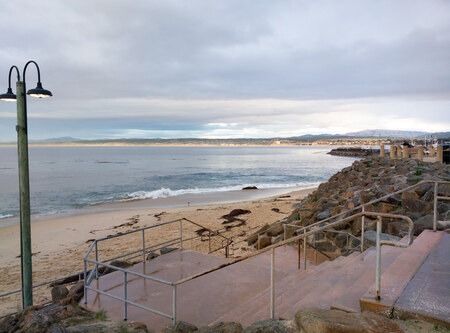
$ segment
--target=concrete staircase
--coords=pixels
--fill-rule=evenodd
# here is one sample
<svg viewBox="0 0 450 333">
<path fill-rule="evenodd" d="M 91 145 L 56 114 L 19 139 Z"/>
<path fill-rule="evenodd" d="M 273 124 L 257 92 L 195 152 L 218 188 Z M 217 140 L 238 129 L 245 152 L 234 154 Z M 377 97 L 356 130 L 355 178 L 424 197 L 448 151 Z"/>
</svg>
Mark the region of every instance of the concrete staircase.
<svg viewBox="0 0 450 333">
<path fill-rule="evenodd" d="M 299 309 L 306 307 L 332 308 L 355 312 L 366 310 L 392 313 L 398 299 L 402 297 L 410 282 L 435 249 L 439 249 L 438 253 L 442 258 L 450 245 L 450 237 L 443 237 L 444 232 L 434 232 L 426 230 L 414 240 L 413 244 L 407 248 L 382 246 L 381 269 L 381 301 L 375 301 L 374 295 L 376 248 L 371 248 L 362 253 L 356 253 L 314 266 L 309 264 L 306 270 L 297 270 L 297 249 L 289 246 L 277 248 L 275 254 L 275 318 L 292 318 Z M 201 326 L 224 321 L 236 321 L 245 326 L 270 317 L 269 303 L 270 299 L 270 252 L 265 253 L 206 275 L 178 286 L 177 318 Z M 132 269 L 173 281 L 197 272 L 200 267 L 204 269 L 228 261 L 213 256 L 185 250 L 161 256 L 149 263 L 134 265 Z M 135 302 L 156 308 L 167 313 L 171 311 L 171 288 L 135 277 L 129 284 L 129 295 Z M 95 310 L 104 309 L 111 315 L 121 316 L 123 305 L 119 302 L 91 291 L 87 307 Z M 141 321 L 158 330 L 170 322 L 170 320 L 137 308 L 129 306 L 129 320 Z M 93 281 L 91 285 L 102 286 L 109 292 L 121 294 L 123 277 L 122 272 L 114 272 Z M 437 293 L 447 297 L 449 288 L 449 266 L 446 258 L 444 285 L 445 292 Z M 444 309 L 439 323 L 450 322 L 450 313 Z M 407 303 L 411 300 L 405 299 L 402 306 L 403 314 Z M 441 239 L 445 244 L 442 250 Z M 434 262 L 441 260 L 434 258 Z"/>
<path fill-rule="evenodd" d="M 443 232 L 424 231 L 408 249 L 389 246 L 382 246 L 381 251 L 382 255 L 381 268 L 382 273 L 381 284 L 381 301 L 375 301 L 374 293 L 375 287 L 375 267 L 376 253 L 375 248 L 371 248 L 362 253 L 354 253 L 347 257 L 340 257 L 333 261 L 325 262 L 318 266 L 302 271 L 293 272 L 279 281 L 275 285 L 275 317 L 280 318 L 292 318 L 299 309 L 306 307 L 317 307 L 327 309 L 338 309 L 351 312 L 360 312 L 361 308 L 381 312 L 392 311 L 393 306 L 408 283 L 443 236 Z M 228 321 L 237 321 L 247 325 L 269 317 L 269 304 L 270 290 L 266 289 L 251 299 L 241 304 L 231 311 L 221 316 L 213 322 Z"/>
</svg>

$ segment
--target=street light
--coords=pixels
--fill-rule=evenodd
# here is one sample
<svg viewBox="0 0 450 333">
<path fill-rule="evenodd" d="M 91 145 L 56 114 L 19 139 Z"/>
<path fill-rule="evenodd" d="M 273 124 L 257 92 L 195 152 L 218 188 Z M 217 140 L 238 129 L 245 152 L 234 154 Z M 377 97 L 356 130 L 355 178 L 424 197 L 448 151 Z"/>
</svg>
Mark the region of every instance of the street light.
<svg viewBox="0 0 450 333">
<path fill-rule="evenodd" d="M 51 97 L 52 93 L 50 91 L 43 89 L 40 78 L 40 72 L 39 67 L 35 61 L 28 61 L 25 66 L 22 73 L 23 81 L 20 80 L 20 72 L 16 65 L 10 68 L 8 80 L 8 88 L 6 93 L 0 95 L 0 100 L 17 102 L 17 124 L 16 128 L 17 134 L 18 158 L 19 182 L 20 206 L 20 227 L 21 263 L 22 285 L 22 304 L 23 308 L 33 305 L 32 274 L 32 263 L 30 216 L 29 166 L 28 159 L 27 115 L 27 102 L 26 95 L 28 95 L 40 98 Z M 27 67 L 32 63 L 35 65 L 38 73 L 38 81 L 36 89 L 31 89 L 25 94 L 26 89 L 25 78 Z M 14 69 L 17 74 L 16 95 L 12 92 L 11 85 L 11 75 Z"/>
</svg>

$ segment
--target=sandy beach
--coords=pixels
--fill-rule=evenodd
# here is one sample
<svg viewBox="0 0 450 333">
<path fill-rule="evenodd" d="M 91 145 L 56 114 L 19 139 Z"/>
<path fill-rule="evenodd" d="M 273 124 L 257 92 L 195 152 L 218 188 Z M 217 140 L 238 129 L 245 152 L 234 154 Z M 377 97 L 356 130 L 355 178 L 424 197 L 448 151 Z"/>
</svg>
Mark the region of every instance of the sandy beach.
<svg viewBox="0 0 450 333">
<path fill-rule="evenodd" d="M 41 220 L 32 223 L 33 285 L 83 271 L 83 258 L 94 239 L 105 237 L 177 219 L 186 218 L 213 230 L 223 229 L 228 224 L 222 224 L 225 220 L 222 216 L 228 214 L 234 209 L 250 210 L 250 213 L 238 216 L 245 222 L 239 226 L 233 227 L 223 233 L 227 237 L 240 235 L 243 240 L 258 227 L 281 220 L 291 212 L 291 206 L 315 189 L 306 189 L 287 193 L 255 191 L 236 191 L 231 198 L 212 198 L 207 195 L 191 198 L 188 203 L 185 198 L 178 198 L 178 204 L 164 205 L 163 201 L 153 200 L 153 206 L 149 205 L 149 200 L 143 200 L 94 208 L 82 215 L 78 215 Z M 0 294 L 20 289 L 20 263 L 19 226 L 16 224 L 0 228 Z M 143 235 L 135 233 L 105 241 L 99 247 L 99 259 L 103 260 L 124 253 L 140 249 Z M 179 223 L 149 230 L 145 236 L 146 245 L 156 244 L 179 236 Z M 0 316 L 20 309 L 20 294 L 4 297 L 0 303 Z M 34 301 L 36 304 L 47 301 L 51 291 L 47 286 L 35 289 Z M 208 251 L 207 241 L 197 240 L 184 243 L 184 247 L 201 251 Z M 199 227 L 188 223 L 183 223 L 183 237 L 189 238 L 195 235 Z M 238 255 L 247 250 L 242 242 L 231 254 Z M 220 246 L 219 239 L 213 241 L 213 246 Z M 214 200 L 221 202 L 221 204 L 208 204 Z"/>
</svg>

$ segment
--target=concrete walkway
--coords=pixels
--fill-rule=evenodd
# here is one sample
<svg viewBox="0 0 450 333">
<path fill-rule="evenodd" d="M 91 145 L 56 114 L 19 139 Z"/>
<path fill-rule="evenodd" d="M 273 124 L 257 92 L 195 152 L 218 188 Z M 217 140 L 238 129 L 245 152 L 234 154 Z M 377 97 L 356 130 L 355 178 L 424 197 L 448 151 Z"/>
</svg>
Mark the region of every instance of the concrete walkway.
<svg viewBox="0 0 450 333">
<path fill-rule="evenodd" d="M 394 316 L 404 319 L 413 319 L 417 318 L 422 319 L 446 326 L 450 328 L 450 234 L 445 233 L 440 242 L 427 258 L 412 280 L 408 284 L 398 299 L 394 306 Z"/>
</svg>

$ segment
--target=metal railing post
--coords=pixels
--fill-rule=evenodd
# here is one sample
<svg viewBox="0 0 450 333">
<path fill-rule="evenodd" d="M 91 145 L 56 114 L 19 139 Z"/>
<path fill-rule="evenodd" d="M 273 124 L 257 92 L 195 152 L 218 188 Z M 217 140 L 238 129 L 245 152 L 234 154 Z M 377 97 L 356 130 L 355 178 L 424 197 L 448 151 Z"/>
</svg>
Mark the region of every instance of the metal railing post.
<svg viewBox="0 0 450 333">
<path fill-rule="evenodd" d="M 95 242 L 95 257 L 96 263 L 94 268 L 95 268 L 96 279 L 100 278 L 99 277 L 98 272 L 98 251 L 97 242 Z"/>
<path fill-rule="evenodd" d="M 176 325 L 176 304 L 177 300 L 176 285 L 174 285 L 173 288 L 173 314 L 172 312 L 173 325 Z"/>
<path fill-rule="evenodd" d="M 376 294 L 376 300 L 380 300 L 381 272 L 381 247 L 380 243 L 381 237 L 382 221 L 382 217 L 379 216 L 377 219 L 377 223 L 376 244 Z"/>
<path fill-rule="evenodd" d="M 349 237 L 347 232 L 346 237 L 346 252 L 348 255 L 349 249 Z"/>
<path fill-rule="evenodd" d="M 87 284 L 86 286 L 87 280 L 87 263 L 85 258 L 84 260 L 84 304 L 87 304 Z"/>
<path fill-rule="evenodd" d="M 124 321 L 128 320 L 127 319 L 127 272 L 124 272 L 124 301 L 125 299 L 124 306 Z"/>
<path fill-rule="evenodd" d="M 316 233 L 313 234 L 313 238 L 314 254 L 314 265 L 317 265 L 317 256 L 316 241 Z"/>
<path fill-rule="evenodd" d="M 211 231 L 209 231 L 209 252 L 207 253 L 211 253 Z"/>
<path fill-rule="evenodd" d="M 361 218 L 361 233 L 360 248 L 361 254 L 364 250 L 364 241 L 365 223 L 365 216 L 363 215 Z M 364 213 L 365 211 L 365 206 L 362 206 L 362 212 Z"/>
<path fill-rule="evenodd" d="M 180 220 L 180 249 L 183 249 L 183 241 L 182 236 L 183 238 L 182 226 L 182 222 L 184 221 Z"/>
<path fill-rule="evenodd" d="M 271 250 L 271 261 L 270 286 L 271 286 L 270 293 L 270 318 L 273 319 L 275 318 L 275 306 L 274 302 L 275 298 L 274 281 L 274 276 L 275 256 L 275 250 L 273 247 Z"/>
<path fill-rule="evenodd" d="M 304 270 L 306 270 L 306 264 L 307 266 L 306 259 L 306 247 L 307 243 L 306 236 L 306 227 L 304 230 L 304 239 L 303 237 L 304 245 Z"/>
<path fill-rule="evenodd" d="M 435 182 L 434 191 L 434 208 L 433 225 L 433 231 L 436 232 L 437 228 L 437 211 L 438 193 L 438 182 Z"/>
<path fill-rule="evenodd" d="M 146 260 L 145 240 L 145 229 L 143 229 L 142 232 L 142 245 L 143 259 L 144 264 Z"/>
</svg>

